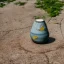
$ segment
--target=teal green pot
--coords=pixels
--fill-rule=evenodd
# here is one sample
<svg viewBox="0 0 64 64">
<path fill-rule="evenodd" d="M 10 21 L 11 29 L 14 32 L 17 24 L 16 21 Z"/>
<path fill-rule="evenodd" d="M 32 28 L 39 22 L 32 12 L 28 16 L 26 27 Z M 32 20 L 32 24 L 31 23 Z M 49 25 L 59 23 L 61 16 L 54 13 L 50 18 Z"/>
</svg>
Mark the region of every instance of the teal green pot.
<svg viewBox="0 0 64 64">
<path fill-rule="evenodd" d="M 33 42 L 34 41 L 36 43 L 41 43 L 39 44 L 47 43 L 48 42 L 49 34 L 45 21 L 42 19 L 36 19 L 33 24 L 32 28 L 31 29 L 30 36 Z"/>
</svg>

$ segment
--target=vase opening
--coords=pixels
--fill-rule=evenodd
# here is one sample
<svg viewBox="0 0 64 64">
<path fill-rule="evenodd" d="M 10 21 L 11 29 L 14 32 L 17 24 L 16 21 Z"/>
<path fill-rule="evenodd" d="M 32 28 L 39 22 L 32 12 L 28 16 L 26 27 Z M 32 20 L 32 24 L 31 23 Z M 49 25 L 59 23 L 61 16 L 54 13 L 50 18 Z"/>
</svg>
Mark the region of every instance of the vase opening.
<svg viewBox="0 0 64 64">
<path fill-rule="evenodd" d="M 43 22 L 45 20 L 41 19 L 36 19 L 36 22 Z"/>
</svg>

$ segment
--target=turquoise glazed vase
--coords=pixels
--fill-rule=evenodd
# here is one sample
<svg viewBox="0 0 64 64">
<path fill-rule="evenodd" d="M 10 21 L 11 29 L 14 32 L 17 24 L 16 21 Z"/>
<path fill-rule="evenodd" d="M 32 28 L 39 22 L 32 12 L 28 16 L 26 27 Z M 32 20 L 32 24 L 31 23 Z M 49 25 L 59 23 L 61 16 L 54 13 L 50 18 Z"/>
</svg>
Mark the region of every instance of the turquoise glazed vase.
<svg viewBox="0 0 64 64">
<path fill-rule="evenodd" d="M 34 41 L 35 43 L 42 44 L 44 43 L 44 44 L 48 42 L 49 34 L 45 21 L 42 19 L 36 19 L 33 24 L 32 28 L 31 29 L 30 36 L 33 42 Z"/>
</svg>

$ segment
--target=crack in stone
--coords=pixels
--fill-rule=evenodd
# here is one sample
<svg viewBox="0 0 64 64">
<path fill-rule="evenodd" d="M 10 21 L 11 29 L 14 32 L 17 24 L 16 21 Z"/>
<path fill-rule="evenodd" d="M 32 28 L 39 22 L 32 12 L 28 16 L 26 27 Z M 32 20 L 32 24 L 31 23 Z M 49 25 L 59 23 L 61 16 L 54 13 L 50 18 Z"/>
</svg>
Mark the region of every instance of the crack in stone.
<svg viewBox="0 0 64 64">
<path fill-rule="evenodd" d="M 60 28 L 63 39 L 64 38 L 61 26 L 61 23 L 63 21 L 63 17 L 60 22 L 60 23 L 55 23 L 59 25 L 60 25 Z M 49 23 L 52 18 L 47 22 Z"/>
<path fill-rule="evenodd" d="M 29 52 L 33 54 L 41 54 L 37 52 L 38 53 L 33 52 L 28 50 L 23 47 L 20 46 L 20 50 L 23 50 L 27 52 L 28 53 Z M 44 55 L 45 55 L 45 56 L 47 60 L 47 64 L 49 64 L 49 60 L 48 56 L 44 53 L 40 53 Z"/>
<path fill-rule="evenodd" d="M 4 37 L 12 31 L 21 30 L 26 29 L 31 27 L 32 26 L 28 26 L 28 27 L 16 29 L 12 30 L 4 31 L 0 31 L 1 32 L 7 32 L 1 37 L 0 41 L 5 39 L 2 37 Z"/>
<path fill-rule="evenodd" d="M 64 45 L 63 44 L 61 45 L 54 50 L 50 50 L 43 52 L 33 52 L 24 48 L 25 47 L 20 46 L 20 50 L 24 50 L 24 51 L 32 53 L 43 54 L 53 51 L 64 48 Z"/>
<path fill-rule="evenodd" d="M 8 32 L 18 30 L 29 28 L 32 26 L 27 26 L 27 27 L 15 29 L 13 30 L 4 31 L 0 31 L 1 32 Z"/>
<path fill-rule="evenodd" d="M 8 33 L 9 35 L 10 31 L 7 31 L 1 38 L 0 40 L 3 40 L 3 36 L 4 38 Z"/>
<path fill-rule="evenodd" d="M 21 46 L 20 42 L 19 45 L 19 50 L 23 50 L 27 52 L 33 53 L 33 52 L 28 50 Z"/>
<path fill-rule="evenodd" d="M 49 64 L 49 59 L 47 55 L 45 54 L 44 54 L 47 60 L 47 64 Z"/>
<path fill-rule="evenodd" d="M 27 52 L 33 53 L 33 52 L 28 50 L 23 47 L 21 47 L 20 50 L 23 50 Z"/>
<path fill-rule="evenodd" d="M 37 52 L 37 53 L 30 51 L 26 49 L 19 44 L 20 50 L 23 50 L 27 52 L 28 53 L 29 52 L 33 54 L 41 54 Z M 47 60 L 47 64 L 49 64 L 49 60 L 48 56 L 44 53 L 43 54 L 42 52 L 43 56 L 44 54 Z"/>
<path fill-rule="evenodd" d="M 63 32 L 62 31 L 61 24 L 63 20 L 63 19 L 62 17 L 60 24 L 60 28 L 63 39 L 64 39 Z"/>
<path fill-rule="evenodd" d="M 49 58 L 46 53 L 58 50 L 59 49 L 60 49 L 64 48 L 64 45 L 62 45 L 58 47 L 54 50 L 50 50 L 45 52 L 39 52 L 41 53 L 36 52 L 36 53 L 28 50 L 23 47 L 20 46 L 21 49 L 19 50 L 23 50 L 27 52 L 28 53 L 29 52 L 33 54 L 41 54 L 45 55 L 45 56 L 47 60 L 47 64 L 50 64 Z"/>
<path fill-rule="evenodd" d="M 47 23 L 49 23 L 52 18 L 50 18 Z"/>
</svg>

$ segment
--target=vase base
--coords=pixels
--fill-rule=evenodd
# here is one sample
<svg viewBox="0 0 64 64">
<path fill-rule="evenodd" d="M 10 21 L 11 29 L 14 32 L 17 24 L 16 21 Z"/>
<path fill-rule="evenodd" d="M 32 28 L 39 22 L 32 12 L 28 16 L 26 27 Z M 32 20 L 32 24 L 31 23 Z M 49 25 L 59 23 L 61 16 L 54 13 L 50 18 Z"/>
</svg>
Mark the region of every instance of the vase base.
<svg viewBox="0 0 64 64">
<path fill-rule="evenodd" d="M 33 42 L 37 44 L 48 44 L 48 40 L 49 42 L 48 38 L 46 41 L 40 42 L 35 41 L 32 39 Z"/>
</svg>

